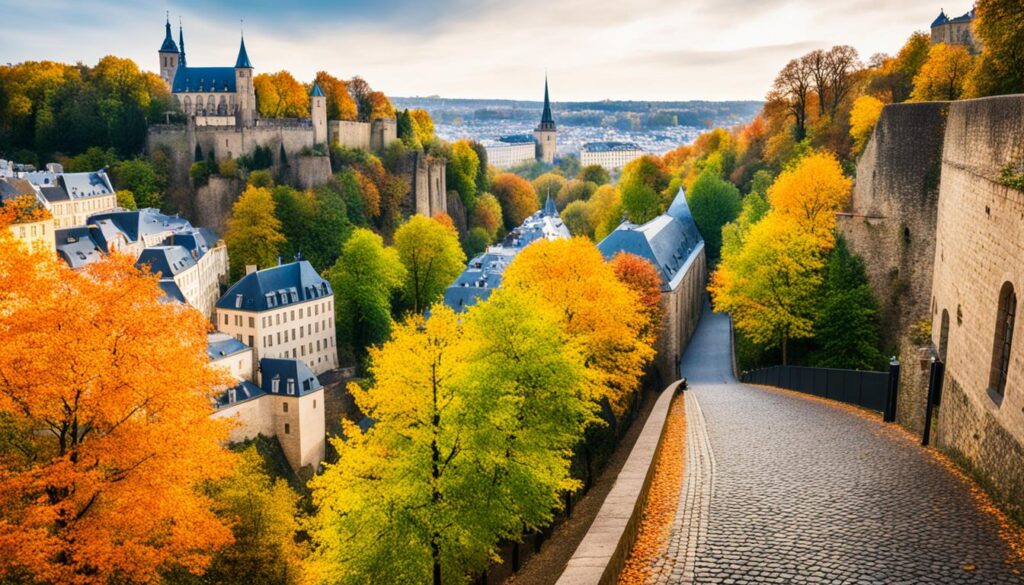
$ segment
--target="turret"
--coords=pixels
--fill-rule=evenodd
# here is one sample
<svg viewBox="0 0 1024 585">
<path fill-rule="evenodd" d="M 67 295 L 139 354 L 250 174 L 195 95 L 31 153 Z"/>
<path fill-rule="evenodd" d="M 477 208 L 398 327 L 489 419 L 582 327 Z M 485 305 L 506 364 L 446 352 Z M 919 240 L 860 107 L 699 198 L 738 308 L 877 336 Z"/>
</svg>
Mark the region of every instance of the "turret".
<svg viewBox="0 0 1024 585">
<path fill-rule="evenodd" d="M 314 144 L 325 144 L 327 141 L 327 124 L 326 101 L 325 95 L 317 83 L 314 81 L 310 94 L 311 106 L 310 110 L 312 123 L 314 132 Z"/>
<path fill-rule="evenodd" d="M 160 62 L 160 75 L 169 88 L 172 86 L 175 75 L 179 65 L 179 49 L 173 39 L 168 14 L 165 26 L 165 38 L 158 53 Z"/>
<path fill-rule="evenodd" d="M 237 116 L 238 124 L 244 127 L 249 127 L 255 125 L 256 115 L 256 105 L 253 81 L 253 68 L 249 59 L 244 42 L 244 37 L 242 37 L 239 51 L 235 66 L 236 82 L 236 90 L 239 103 Z"/>
<path fill-rule="evenodd" d="M 557 145 L 557 129 L 552 116 L 549 96 L 547 76 L 545 76 L 544 104 L 541 121 L 534 132 L 534 136 L 537 143 L 537 159 L 547 164 L 553 164 Z"/>
</svg>

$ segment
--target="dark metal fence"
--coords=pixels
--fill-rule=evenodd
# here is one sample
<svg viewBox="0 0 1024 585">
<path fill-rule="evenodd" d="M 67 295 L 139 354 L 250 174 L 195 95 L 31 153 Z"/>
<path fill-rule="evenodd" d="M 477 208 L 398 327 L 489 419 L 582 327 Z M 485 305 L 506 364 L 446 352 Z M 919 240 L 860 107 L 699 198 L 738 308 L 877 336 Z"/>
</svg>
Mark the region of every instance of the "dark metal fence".
<svg viewBox="0 0 1024 585">
<path fill-rule="evenodd" d="M 793 366 L 774 366 L 742 373 L 742 382 L 778 387 L 852 404 L 880 412 L 885 412 L 889 387 L 889 372 L 879 372 Z"/>
</svg>

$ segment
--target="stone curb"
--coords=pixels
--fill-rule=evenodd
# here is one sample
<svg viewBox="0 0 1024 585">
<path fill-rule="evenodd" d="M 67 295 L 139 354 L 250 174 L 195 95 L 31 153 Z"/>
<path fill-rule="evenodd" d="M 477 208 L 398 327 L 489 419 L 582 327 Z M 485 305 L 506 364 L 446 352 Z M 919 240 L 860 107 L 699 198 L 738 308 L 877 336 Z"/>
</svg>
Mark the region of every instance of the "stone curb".
<svg viewBox="0 0 1024 585">
<path fill-rule="evenodd" d="M 556 585 L 612 585 L 616 583 L 628 557 L 638 530 L 656 459 L 660 450 L 671 402 L 681 382 L 677 381 L 666 388 L 658 398 L 629 456 L 588 531 L 568 562 Z"/>
</svg>

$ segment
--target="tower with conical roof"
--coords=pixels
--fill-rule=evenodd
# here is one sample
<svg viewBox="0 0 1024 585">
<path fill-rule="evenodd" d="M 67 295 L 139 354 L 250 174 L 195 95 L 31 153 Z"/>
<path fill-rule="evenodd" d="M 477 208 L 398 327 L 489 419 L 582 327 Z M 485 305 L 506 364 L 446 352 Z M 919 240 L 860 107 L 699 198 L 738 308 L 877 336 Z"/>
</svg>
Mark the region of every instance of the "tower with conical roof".
<svg viewBox="0 0 1024 585">
<path fill-rule="evenodd" d="M 165 28 L 165 38 L 159 50 L 160 70 L 161 77 L 170 89 L 179 65 L 179 49 L 173 40 L 168 12 Z"/>
<path fill-rule="evenodd" d="M 183 37 L 183 29 L 181 23 L 179 19 L 179 40 L 178 44 L 179 52 L 179 66 L 183 67 L 187 66 L 186 60 L 185 49 L 185 45 Z"/>
<path fill-rule="evenodd" d="M 243 36 L 240 43 L 240 47 L 235 66 L 236 90 L 238 102 L 238 124 L 243 127 L 250 127 L 255 125 L 256 115 L 256 105 L 253 80 L 253 68 L 247 54 Z"/>
<path fill-rule="evenodd" d="M 541 121 L 537 128 L 534 131 L 534 137 L 537 143 L 537 159 L 547 164 L 553 164 L 555 156 L 557 144 L 557 129 L 554 121 L 552 115 L 549 97 L 548 83 L 547 76 L 545 76 L 544 103 Z"/>
<path fill-rule="evenodd" d="M 318 84 L 314 81 L 310 94 L 310 107 L 311 119 L 313 127 L 313 140 L 314 144 L 326 144 L 327 140 L 327 124 L 326 101 L 325 95 Z"/>
</svg>

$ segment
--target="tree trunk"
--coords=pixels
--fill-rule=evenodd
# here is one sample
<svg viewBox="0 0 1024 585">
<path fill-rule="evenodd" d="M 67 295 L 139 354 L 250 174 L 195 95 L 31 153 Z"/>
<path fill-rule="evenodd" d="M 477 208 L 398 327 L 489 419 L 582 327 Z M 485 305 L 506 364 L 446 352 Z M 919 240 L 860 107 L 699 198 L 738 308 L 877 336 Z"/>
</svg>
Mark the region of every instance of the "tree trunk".
<svg viewBox="0 0 1024 585">
<path fill-rule="evenodd" d="M 440 548 L 437 542 L 435 541 L 431 544 L 433 563 L 433 585 L 442 585 L 440 554 Z"/>
</svg>

